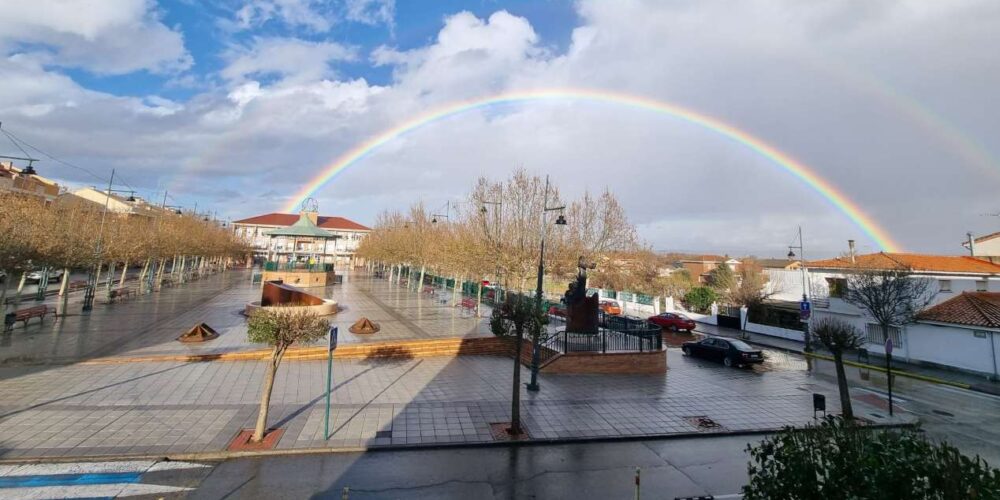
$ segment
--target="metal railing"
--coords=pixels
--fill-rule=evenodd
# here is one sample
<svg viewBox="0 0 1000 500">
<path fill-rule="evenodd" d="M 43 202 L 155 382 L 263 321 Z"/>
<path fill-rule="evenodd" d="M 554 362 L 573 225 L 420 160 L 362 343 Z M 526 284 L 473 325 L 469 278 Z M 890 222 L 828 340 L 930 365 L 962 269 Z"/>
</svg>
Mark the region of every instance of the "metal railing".
<svg viewBox="0 0 1000 500">
<path fill-rule="evenodd" d="M 264 271 L 290 271 L 313 272 L 330 272 L 334 270 L 334 264 L 330 263 L 313 263 L 313 264 L 297 262 L 286 262 L 282 263 L 274 262 L 264 262 Z"/>
</svg>

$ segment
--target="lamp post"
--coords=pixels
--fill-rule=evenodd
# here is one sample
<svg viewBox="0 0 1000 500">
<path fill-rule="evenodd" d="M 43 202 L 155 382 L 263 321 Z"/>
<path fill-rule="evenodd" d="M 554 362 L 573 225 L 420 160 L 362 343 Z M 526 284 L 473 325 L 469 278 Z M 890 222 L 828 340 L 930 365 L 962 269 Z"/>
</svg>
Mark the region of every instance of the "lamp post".
<svg viewBox="0 0 1000 500">
<path fill-rule="evenodd" d="M 807 273 L 805 265 L 802 230 L 800 225 L 798 228 L 798 245 L 789 245 L 789 252 L 787 256 L 789 260 L 795 259 L 796 255 L 794 251 L 796 248 L 799 252 L 800 266 L 802 280 L 802 303 L 809 304 Z M 809 353 L 812 349 L 811 344 L 810 326 L 811 316 L 811 307 L 808 307 L 809 315 L 805 319 L 804 336 L 804 350 Z"/>
<path fill-rule="evenodd" d="M 495 279 L 497 286 L 494 292 L 494 306 L 500 301 L 501 283 L 501 271 L 500 259 L 502 247 L 502 230 L 503 200 L 501 191 L 501 197 L 498 201 L 482 200 L 480 210 L 484 217 L 488 212 L 486 205 L 491 205 L 495 207 L 495 212 L 497 216 L 496 253 L 496 263 Z M 486 234 L 488 239 L 490 238 L 489 231 L 487 225 Z"/>
<path fill-rule="evenodd" d="M 536 306 L 541 312 L 542 306 L 544 267 L 545 239 L 547 232 L 547 213 L 550 211 L 561 211 L 565 209 L 565 206 L 552 207 L 547 206 L 549 187 L 549 178 L 547 175 L 544 196 L 541 229 L 541 235 L 536 292 Z M 540 388 L 537 379 L 539 368 L 539 344 L 541 332 L 536 330 L 533 336 L 532 345 L 531 379 L 526 388 L 530 391 L 538 391 Z M 560 214 L 555 221 L 555 225 L 567 225 L 564 215 Z M 515 355 L 520 356 L 520 352 Z"/>
</svg>

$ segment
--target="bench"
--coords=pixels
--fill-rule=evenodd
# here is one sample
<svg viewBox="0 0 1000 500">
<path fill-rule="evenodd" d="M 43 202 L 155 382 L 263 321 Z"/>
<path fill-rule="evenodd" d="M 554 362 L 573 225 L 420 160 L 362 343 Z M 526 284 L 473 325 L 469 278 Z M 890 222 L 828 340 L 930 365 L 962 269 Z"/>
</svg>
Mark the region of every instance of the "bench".
<svg viewBox="0 0 1000 500">
<path fill-rule="evenodd" d="M 55 310 L 50 308 L 46 305 L 40 305 L 19 310 L 13 313 L 8 314 L 5 320 L 5 331 L 9 331 L 13 329 L 14 324 L 18 321 L 22 321 L 25 327 L 28 321 L 29 320 L 34 317 L 39 317 L 41 322 L 44 322 L 45 315 L 50 313 L 55 314 Z"/>
<path fill-rule="evenodd" d="M 109 302 L 114 302 L 115 300 L 122 301 L 133 296 L 137 295 L 137 290 L 134 288 L 128 287 L 130 288 L 115 289 L 110 291 L 109 298 Z"/>
<path fill-rule="evenodd" d="M 477 305 L 476 300 L 469 298 L 463 298 L 457 305 L 465 309 L 476 309 Z"/>
<path fill-rule="evenodd" d="M 424 286 L 422 290 L 422 293 L 427 294 L 434 296 L 436 292 L 434 288 L 431 286 Z"/>
</svg>

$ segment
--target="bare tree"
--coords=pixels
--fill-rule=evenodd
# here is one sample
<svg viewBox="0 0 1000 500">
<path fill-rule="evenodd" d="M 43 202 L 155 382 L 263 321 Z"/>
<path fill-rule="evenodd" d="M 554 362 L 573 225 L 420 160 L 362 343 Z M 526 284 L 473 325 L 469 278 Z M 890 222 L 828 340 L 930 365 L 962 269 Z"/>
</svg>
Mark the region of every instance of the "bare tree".
<svg viewBox="0 0 1000 500">
<path fill-rule="evenodd" d="M 768 287 L 768 279 L 760 265 L 755 260 L 747 259 L 742 262 L 734 283 L 727 294 L 727 299 L 731 304 L 747 308 L 747 314 L 743 325 L 744 329 L 750 316 L 749 311 L 761 308 L 765 302 L 773 293 Z"/>
<path fill-rule="evenodd" d="M 526 331 L 535 335 L 543 328 L 547 320 L 546 315 L 537 309 L 534 300 L 524 295 L 511 293 L 499 307 L 494 308 L 490 322 L 491 331 L 498 336 L 508 336 L 512 334 L 515 336 L 514 365 L 512 384 L 511 426 L 508 433 L 515 436 L 522 433 L 520 414 L 520 386 L 521 358 L 524 336 Z"/>
<path fill-rule="evenodd" d="M 890 328 L 894 326 L 902 326 L 912 321 L 917 313 L 929 304 L 933 297 L 930 291 L 930 280 L 914 276 L 911 270 L 901 267 L 886 269 L 878 269 L 858 266 L 847 271 L 846 286 L 843 297 L 845 301 L 863 309 L 880 327 L 884 340 L 890 337 Z"/>
<path fill-rule="evenodd" d="M 836 371 L 842 414 L 847 421 L 853 421 L 853 412 L 842 355 L 847 351 L 859 348 L 862 344 L 860 333 L 853 325 L 837 318 L 831 317 L 824 317 L 815 324 L 812 332 L 816 340 L 833 354 Z"/>
</svg>

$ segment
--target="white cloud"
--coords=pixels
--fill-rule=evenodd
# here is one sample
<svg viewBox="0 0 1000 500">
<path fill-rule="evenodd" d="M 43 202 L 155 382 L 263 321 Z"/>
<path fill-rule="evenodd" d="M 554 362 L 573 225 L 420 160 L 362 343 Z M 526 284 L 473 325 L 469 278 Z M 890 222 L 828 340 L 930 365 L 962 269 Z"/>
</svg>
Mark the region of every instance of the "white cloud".
<svg viewBox="0 0 1000 500">
<path fill-rule="evenodd" d="M 234 47 L 226 54 L 227 66 L 220 72 L 224 78 L 231 81 L 241 81 L 247 78 L 257 76 L 278 76 L 287 84 L 315 81 L 335 75 L 329 63 L 336 61 L 348 61 L 356 58 L 356 49 L 332 42 L 314 42 L 291 38 L 256 38 L 249 47 Z"/>
<path fill-rule="evenodd" d="M 235 12 L 234 18 L 235 27 L 244 30 L 259 27 L 270 21 L 278 21 L 291 28 L 303 27 L 316 32 L 325 32 L 330 30 L 334 23 L 334 15 L 331 2 L 324 0 L 249 0 Z"/>
<path fill-rule="evenodd" d="M 161 23 L 152 4 L 146 0 L 106 0 L 98 2 L 62 2 L 55 0 L 4 0 L 0 5 L 0 53 L 24 52 L 45 64 L 81 68 L 97 73 L 119 74 L 142 70 L 157 72 L 172 72 L 188 68 L 192 63 L 191 55 L 185 50 L 182 35 Z"/>
<path fill-rule="evenodd" d="M 384 24 L 394 27 L 395 5 L 395 0 L 345 0 L 345 7 L 346 12 L 345 17 L 348 21 L 353 21 L 371 25 Z"/>
<path fill-rule="evenodd" d="M 913 251 L 957 252 L 965 230 L 987 232 L 996 221 L 977 214 L 995 210 L 997 180 L 969 166 L 937 124 L 920 122 L 899 106 L 903 94 L 945 117 L 991 152 L 1000 152 L 1000 115 L 983 112 L 1000 82 L 1000 60 L 982 55 L 995 36 L 989 28 L 1000 23 L 1000 6 L 987 1 L 925 3 L 918 0 L 867 2 L 768 0 L 686 2 L 583 0 L 577 4 L 580 19 L 566 50 L 556 53 L 527 20 L 501 10 L 483 19 L 466 12 L 448 16 L 435 39 L 411 51 L 382 47 L 371 54 L 372 63 L 393 66 L 393 81 L 384 87 L 337 75 L 335 63 L 355 57 L 352 49 L 334 43 L 260 37 L 226 54 L 225 85 L 182 102 L 121 97 L 90 91 L 43 65 L 36 54 L 0 59 L 0 115 L 12 130 L 59 155 L 102 168 L 119 167 L 123 177 L 172 186 L 170 191 L 210 199 L 221 193 L 239 193 L 218 207 L 237 217 L 278 209 L 282 194 L 295 191 L 333 159 L 382 132 L 450 101 L 512 90 L 571 86 L 606 89 L 668 101 L 720 118 L 767 141 L 810 166 L 862 206 Z M 675 117 L 620 105 L 567 100 L 514 104 L 469 111 L 421 126 L 372 152 L 317 194 L 322 207 L 367 222 L 382 208 L 400 208 L 421 198 L 431 206 L 462 195 L 478 175 L 502 176 L 517 164 L 553 177 L 566 195 L 609 187 L 618 194 L 645 237 L 657 248 L 781 254 L 798 224 L 804 225 L 811 256 L 838 253 L 848 237 L 872 245 L 859 229 L 814 191 L 744 145 Z M 79 33 L 103 33 L 99 24 L 81 22 Z"/>
</svg>

